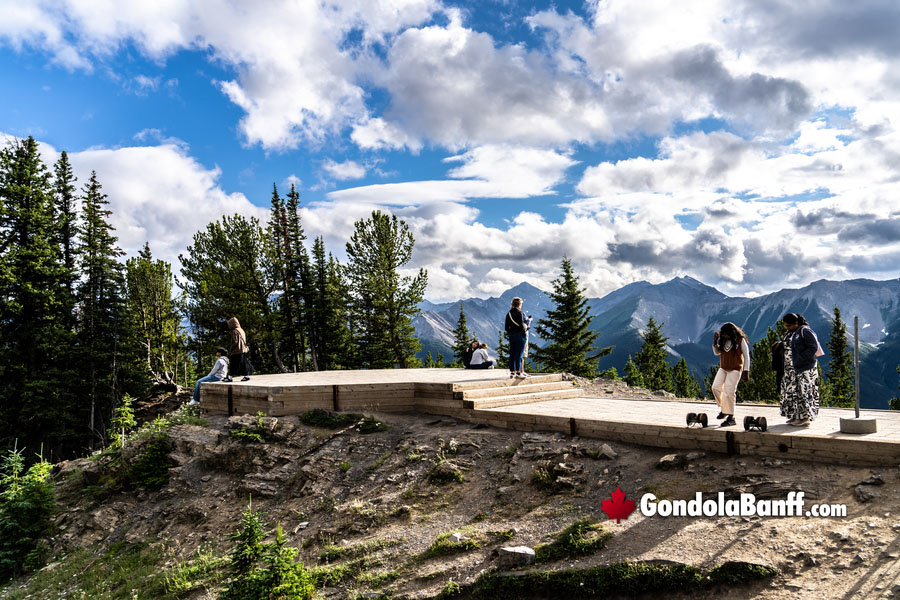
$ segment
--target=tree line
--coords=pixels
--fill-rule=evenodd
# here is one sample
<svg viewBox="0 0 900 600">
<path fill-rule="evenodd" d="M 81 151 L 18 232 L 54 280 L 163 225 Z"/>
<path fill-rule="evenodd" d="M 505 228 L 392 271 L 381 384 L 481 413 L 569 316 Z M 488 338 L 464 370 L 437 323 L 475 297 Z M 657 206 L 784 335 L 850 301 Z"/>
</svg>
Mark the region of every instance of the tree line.
<svg viewBox="0 0 900 600">
<path fill-rule="evenodd" d="M 114 433 L 111 423 L 118 405 L 159 388 L 174 390 L 177 384 L 189 385 L 210 367 L 216 349 L 228 340 L 227 318 L 237 316 L 248 335 L 250 358 L 260 373 L 351 368 L 384 368 L 420 366 L 415 354 L 420 348 L 412 323 L 428 282 L 425 269 L 407 276 L 400 272 L 410 261 L 415 240 L 405 221 L 379 211 L 355 223 L 343 263 L 326 250 L 322 236 L 309 243 L 302 224 L 299 195 L 293 186 L 284 197 L 274 186 L 268 223 L 239 215 L 225 216 L 197 232 L 180 260 L 179 278 L 167 262 L 154 258 L 148 242 L 136 256 L 126 258 L 118 245 L 107 198 L 95 171 L 80 188 L 65 151 L 50 169 L 42 161 L 36 140 L 13 140 L 0 150 L 0 382 L 0 439 L 5 447 L 24 446 L 58 459 L 106 445 Z"/>
</svg>

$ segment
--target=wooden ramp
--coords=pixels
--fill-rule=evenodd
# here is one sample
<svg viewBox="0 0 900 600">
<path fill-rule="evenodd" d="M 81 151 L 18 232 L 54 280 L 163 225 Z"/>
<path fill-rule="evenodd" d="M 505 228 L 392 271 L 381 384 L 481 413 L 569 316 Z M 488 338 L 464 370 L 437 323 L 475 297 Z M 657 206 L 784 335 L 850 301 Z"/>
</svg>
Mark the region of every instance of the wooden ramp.
<svg viewBox="0 0 900 600">
<path fill-rule="evenodd" d="M 900 462 L 900 412 L 863 410 L 864 416 L 878 418 L 878 433 L 862 435 L 841 434 L 839 430 L 839 418 L 853 416 L 852 410 L 824 409 L 810 427 L 800 428 L 785 425 L 777 406 L 737 404 L 737 426 L 720 428 L 715 418 L 718 411 L 712 403 L 584 398 L 574 383 L 557 374 L 535 375 L 525 379 L 509 379 L 507 370 L 417 369 L 397 370 L 333 371 L 254 376 L 249 382 L 207 383 L 201 385 L 201 409 L 207 414 L 254 414 L 258 412 L 273 416 L 296 415 L 315 408 L 338 411 L 402 411 L 452 416 L 466 421 L 524 431 L 555 431 L 577 436 L 626 442 L 671 449 L 700 449 L 731 454 L 747 454 L 851 464 L 897 466 Z M 746 415 L 767 417 L 769 426 L 766 432 L 744 431 L 742 423 Z M 707 428 L 687 427 L 684 419 L 688 412 L 706 412 L 711 426 Z"/>
</svg>

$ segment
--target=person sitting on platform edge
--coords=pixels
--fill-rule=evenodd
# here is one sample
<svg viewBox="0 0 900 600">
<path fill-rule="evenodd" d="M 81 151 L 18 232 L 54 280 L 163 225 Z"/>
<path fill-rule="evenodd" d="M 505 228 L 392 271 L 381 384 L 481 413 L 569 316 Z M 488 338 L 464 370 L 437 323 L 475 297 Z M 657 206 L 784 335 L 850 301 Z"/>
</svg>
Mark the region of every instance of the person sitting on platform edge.
<svg viewBox="0 0 900 600">
<path fill-rule="evenodd" d="M 471 368 L 471 363 L 472 357 L 474 353 L 479 347 L 479 342 L 474 338 L 466 348 L 463 355 L 463 360 L 464 368 Z"/>
<path fill-rule="evenodd" d="M 197 380 L 193 394 L 193 399 L 187 404 L 190 406 L 195 406 L 199 404 L 199 395 L 201 383 L 208 382 L 215 382 L 224 380 L 228 373 L 229 360 L 226 356 L 227 352 L 224 348 L 220 347 L 216 351 L 216 360 L 211 370 L 208 375 Z"/>
<path fill-rule="evenodd" d="M 494 369 L 494 361 L 490 359 L 487 350 L 487 346 L 485 343 L 481 343 L 479 348 L 473 353 L 470 364 L 470 369 Z"/>
<path fill-rule="evenodd" d="M 714 354 L 720 357 L 720 366 L 711 387 L 717 404 L 721 408 L 717 419 L 726 419 L 721 423 L 722 427 L 737 425 L 734 418 L 735 408 L 736 391 L 739 381 L 749 382 L 750 352 L 746 334 L 735 324 L 729 322 L 724 324 L 714 336 L 713 350 Z"/>
</svg>

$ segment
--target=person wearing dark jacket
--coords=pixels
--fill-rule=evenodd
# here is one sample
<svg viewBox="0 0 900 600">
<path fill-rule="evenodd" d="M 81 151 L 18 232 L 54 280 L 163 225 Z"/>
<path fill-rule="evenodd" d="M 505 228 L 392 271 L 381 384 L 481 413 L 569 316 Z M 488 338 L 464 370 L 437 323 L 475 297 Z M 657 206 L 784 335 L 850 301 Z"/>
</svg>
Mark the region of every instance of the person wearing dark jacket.
<svg viewBox="0 0 900 600">
<path fill-rule="evenodd" d="M 479 347 L 480 345 L 477 339 L 473 339 L 469 345 L 466 348 L 463 355 L 463 363 L 465 368 L 470 368 L 472 357 L 474 353 Z"/>
<path fill-rule="evenodd" d="M 802 315 L 789 313 L 782 318 L 788 331 L 783 338 L 784 358 L 784 370 L 780 388 L 781 398 L 781 415 L 788 418 L 787 424 L 794 426 L 806 426 L 817 417 L 819 406 L 818 370 L 816 357 L 822 353 L 816 336 Z"/>
<path fill-rule="evenodd" d="M 248 381 L 252 372 L 252 368 L 247 357 L 249 350 L 245 333 L 236 317 L 232 317 L 227 322 L 230 332 L 229 364 L 230 368 L 230 377 L 243 376 L 242 381 Z"/>
<path fill-rule="evenodd" d="M 523 299 L 516 297 L 512 299 L 510 310 L 505 317 L 505 329 L 509 338 L 509 363 L 510 377 L 528 377 L 524 372 L 523 363 L 523 358 L 526 341 L 527 327 L 526 320 L 521 310 Z"/>
</svg>

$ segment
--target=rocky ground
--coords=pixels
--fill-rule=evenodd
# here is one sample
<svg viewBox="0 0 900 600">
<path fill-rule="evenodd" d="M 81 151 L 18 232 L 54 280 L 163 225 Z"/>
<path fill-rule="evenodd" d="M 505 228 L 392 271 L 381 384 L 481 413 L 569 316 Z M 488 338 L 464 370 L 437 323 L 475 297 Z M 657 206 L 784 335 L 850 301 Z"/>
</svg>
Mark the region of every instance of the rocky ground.
<svg viewBox="0 0 900 600">
<path fill-rule="evenodd" d="M 552 434 L 514 432 L 422 415 L 377 414 L 389 430 L 367 434 L 306 426 L 297 418 L 211 417 L 206 425 L 177 425 L 169 428 L 171 470 L 168 483 L 157 491 L 134 490 L 103 494 L 103 460 L 83 459 L 64 463 L 55 477 L 65 510 L 58 515 L 54 554 L 77 548 L 107 548 L 118 542 L 164 544 L 168 567 L 190 559 L 199 548 L 228 554 L 228 535 L 238 527 L 241 512 L 252 502 L 271 528 L 279 521 L 290 544 L 299 548 L 302 562 L 335 572 L 321 592 L 322 597 L 434 597 L 451 581 L 465 585 L 499 564 L 499 547 L 540 545 L 577 520 L 589 517 L 613 534 L 605 547 L 591 554 L 540 565 L 541 569 L 580 569 L 624 561 L 679 562 L 707 569 L 734 560 L 778 568 L 777 576 L 753 584 L 724 589 L 686 590 L 684 596 L 746 598 L 900 598 L 900 456 L 896 468 L 868 469 L 798 461 L 692 453 L 673 456 L 660 449 Z M 665 499 L 693 499 L 695 492 L 736 494 L 749 491 L 761 498 L 783 499 L 789 491 L 804 491 L 808 502 L 846 504 L 846 518 L 643 517 L 638 510 L 619 523 L 608 519 L 600 506 L 618 488 L 637 503 L 646 491 Z M 620 382 L 581 382 L 590 395 L 628 397 L 629 389 Z M 458 532 L 473 543 L 441 555 L 428 554 L 437 539 Z M 182 597 L 199 599 L 213 596 L 201 588 Z M 261 432 L 263 443 L 235 432 Z M 636 398 L 651 393 L 631 390 Z"/>
</svg>

